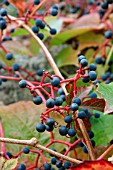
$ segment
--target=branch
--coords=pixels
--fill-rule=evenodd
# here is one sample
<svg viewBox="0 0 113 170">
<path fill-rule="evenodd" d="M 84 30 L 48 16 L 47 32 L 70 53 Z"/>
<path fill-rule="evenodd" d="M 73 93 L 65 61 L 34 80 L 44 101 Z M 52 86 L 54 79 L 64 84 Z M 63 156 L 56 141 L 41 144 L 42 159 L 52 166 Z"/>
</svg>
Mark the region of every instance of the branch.
<svg viewBox="0 0 113 170">
<path fill-rule="evenodd" d="M 102 159 L 112 150 L 113 150 L 113 143 L 101 156 L 96 160 L 101 160 Z"/>
<path fill-rule="evenodd" d="M 77 118 L 78 123 L 81 130 L 86 143 L 90 157 L 91 157 L 91 160 L 95 160 L 95 156 L 93 147 L 89 137 L 87 133 L 87 131 L 85 127 L 84 123 L 81 119 Z"/>
<path fill-rule="evenodd" d="M 45 147 L 39 144 L 38 145 L 38 140 L 35 138 L 33 138 L 29 140 L 21 140 L 8 138 L 4 138 L 0 137 L 0 142 L 10 143 L 14 144 L 27 145 L 32 146 L 39 149 L 44 151 L 57 157 L 59 157 L 65 160 L 69 161 L 73 163 L 79 164 L 83 162 L 81 161 L 80 161 L 76 159 L 71 158 L 67 156 L 65 156 L 48 148 Z"/>
</svg>

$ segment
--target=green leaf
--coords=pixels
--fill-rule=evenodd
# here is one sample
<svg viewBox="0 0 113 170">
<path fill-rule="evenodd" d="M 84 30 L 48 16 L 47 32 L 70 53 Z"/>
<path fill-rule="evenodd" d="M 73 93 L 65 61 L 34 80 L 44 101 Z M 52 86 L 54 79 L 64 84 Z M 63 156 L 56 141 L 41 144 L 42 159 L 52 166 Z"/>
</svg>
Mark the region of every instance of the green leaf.
<svg viewBox="0 0 113 170">
<path fill-rule="evenodd" d="M 18 28 L 20 29 L 16 29 L 13 34 L 12 32 L 11 35 L 12 36 L 19 36 L 28 35 L 29 34 L 28 31 L 23 28 Z"/>
<path fill-rule="evenodd" d="M 56 58 L 56 63 L 58 67 L 60 67 L 68 65 L 74 65 L 78 66 L 78 58 L 76 53 L 75 50 L 73 50 L 69 45 L 68 47 L 63 49 L 58 55 Z"/>
<path fill-rule="evenodd" d="M 105 99 L 106 101 L 106 109 L 105 107 L 104 113 L 107 114 L 113 112 L 113 99 L 112 101 L 113 95 L 113 83 L 107 84 L 100 83 L 98 86 L 98 90 L 96 90 L 100 93 L 100 97 Z"/>
<path fill-rule="evenodd" d="M 95 140 L 96 144 L 96 145 L 100 145 L 103 146 L 109 143 L 113 138 L 113 115 L 105 115 L 102 113 L 99 114 L 102 115 L 98 119 L 93 116 L 90 118 L 91 123 L 92 127 L 92 131 L 93 131 L 95 135 L 93 139 Z"/>
<path fill-rule="evenodd" d="M 34 38 L 31 38 L 29 48 L 31 52 L 35 55 L 37 55 L 39 51 L 40 47 L 36 42 Z"/>
<path fill-rule="evenodd" d="M 10 170 L 14 169 L 17 165 L 18 159 L 9 159 L 11 160 L 6 160 L 6 162 L 5 162 L 3 167 L 2 170 Z"/>
<path fill-rule="evenodd" d="M 83 34 L 92 30 L 92 28 L 78 28 L 74 29 L 71 29 L 58 34 L 53 37 L 50 43 L 50 46 L 57 45 L 59 45 L 65 42 L 70 39 L 79 35 Z"/>
</svg>

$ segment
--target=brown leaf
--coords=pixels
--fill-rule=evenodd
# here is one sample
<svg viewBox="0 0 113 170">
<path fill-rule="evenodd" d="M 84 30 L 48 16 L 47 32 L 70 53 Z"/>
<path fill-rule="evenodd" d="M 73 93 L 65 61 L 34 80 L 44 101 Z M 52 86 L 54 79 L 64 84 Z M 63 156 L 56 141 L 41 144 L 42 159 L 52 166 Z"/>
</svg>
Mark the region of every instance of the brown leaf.
<svg viewBox="0 0 113 170">
<path fill-rule="evenodd" d="M 24 12 L 25 8 L 25 5 L 24 0 L 9 0 L 9 2 L 13 4 L 18 10 L 19 12 L 19 16 L 22 16 Z"/>
</svg>

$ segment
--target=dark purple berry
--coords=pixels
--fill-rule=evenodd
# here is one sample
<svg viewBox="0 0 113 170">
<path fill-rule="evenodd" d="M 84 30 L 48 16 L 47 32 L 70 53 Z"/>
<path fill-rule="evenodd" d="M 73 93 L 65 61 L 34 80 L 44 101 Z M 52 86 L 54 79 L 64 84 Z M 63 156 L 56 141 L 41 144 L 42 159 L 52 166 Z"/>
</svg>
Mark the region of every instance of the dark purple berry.
<svg viewBox="0 0 113 170">
<path fill-rule="evenodd" d="M 36 130 L 39 132 L 44 132 L 46 128 L 44 124 L 42 123 L 38 123 L 36 126 Z"/>
<path fill-rule="evenodd" d="M 55 103 L 54 99 L 50 98 L 48 99 L 47 99 L 46 103 L 46 107 L 49 108 L 53 108 L 55 104 Z"/>
<path fill-rule="evenodd" d="M 7 53 L 5 57 L 6 57 L 7 60 L 11 60 L 13 58 L 13 54 L 11 53 Z"/>
<path fill-rule="evenodd" d="M 24 148 L 23 149 L 23 153 L 28 154 L 30 151 L 31 150 L 27 147 L 26 147 Z"/>
<path fill-rule="evenodd" d="M 39 96 L 35 96 L 37 97 L 33 97 L 33 100 L 34 104 L 39 105 L 43 102 L 41 97 Z"/>
<path fill-rule="evenodd" d="M 51 79 L 51 84 L 53 87 L 57 87 L 60 83 L 60 79 L 57 77 L 53 77 L 52 81 Z"/>
<path fill-rule="evenodd" d="M 26 80 L 21 80 L 18 85 L 19 85 L 20 88 L 25 88 L 27 85 Z"/>
<path fill-rule="evenodd" d="M 75 136 L 76 135 L 76 131 L 73 129 L 69 129 L 68 131 L 68 135 L 71 137 Z"/>
<path fill-rule="evenodd" d="M 68 132 L 68 128 L 67 130 L 66 126 L 60 126 L 59 131 L 60 135 L 65 136 Z"/>
<path fill-rule="evenodd" d="M 72 117 L 70 116 L 66 116 L 64 119 L 65 122 L 67 123 L 71 123 L 72 121 Z"/>
</svg>

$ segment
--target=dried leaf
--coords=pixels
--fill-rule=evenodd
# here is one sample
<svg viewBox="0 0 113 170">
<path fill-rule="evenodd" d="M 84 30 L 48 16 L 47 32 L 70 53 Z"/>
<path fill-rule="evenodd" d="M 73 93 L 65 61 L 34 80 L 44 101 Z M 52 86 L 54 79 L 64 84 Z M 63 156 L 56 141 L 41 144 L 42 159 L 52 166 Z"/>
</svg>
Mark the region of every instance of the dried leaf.
<svg viewBox="0 0 113 170">
<path fill-rule="evenodd" d="M 5 161 L 4 157 L 0 157 L 0 169 L 2 169 L 2 167 Z"/>
<path fill-rule="evenodd" d="M 25 5 L 24 0 L 19 0 L 17 1 L 13 0 L 9 0 L 9 2 L 13 4 L 18 10 L 19 12 L 19 16 L 22 16 L 24 12 L 25 8 Z"/>
</svg>

